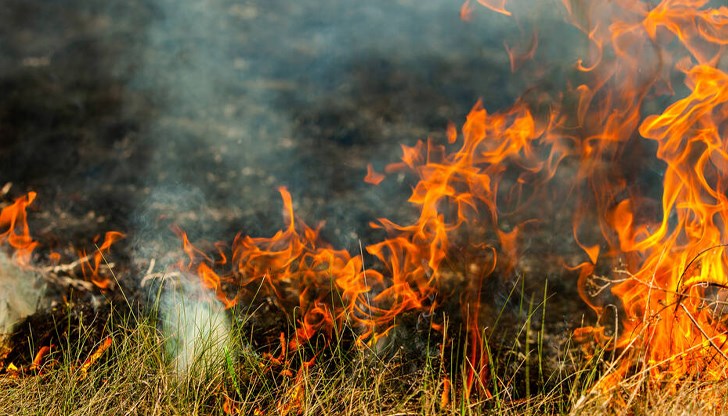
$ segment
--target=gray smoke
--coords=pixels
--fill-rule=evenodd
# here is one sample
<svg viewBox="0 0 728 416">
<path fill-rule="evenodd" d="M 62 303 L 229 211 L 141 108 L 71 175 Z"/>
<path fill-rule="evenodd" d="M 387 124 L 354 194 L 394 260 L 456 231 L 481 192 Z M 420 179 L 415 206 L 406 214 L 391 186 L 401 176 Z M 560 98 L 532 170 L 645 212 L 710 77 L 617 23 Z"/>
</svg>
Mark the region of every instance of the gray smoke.
<svg viewBox="0 0 728 416">
<path fill-rule="evenodd" d="M 207 289 L 203 288 L 196 276 L 185 275 L 165 286 L 160 305 L 163 323 L 162 328 L 167 338 L 167 351 L 173 359 L 173 367 L 179 375 L 196 374 L 203 374 L 210 368 L 218 368 L 225 363 L 226 353 L 230 348 L 231 343 L 230 334 L 230 324 L 222 306 Z"/>
<path fill-rule="evenodd" d="M 0 252 L 0 340 L 6 335 L 10 333 L 14 324 L 35 312 L 43 297 L 44 287 L 39 276 L 32 271 L 24 269 L 15 264 L 8 256 Z"/>
</svg>

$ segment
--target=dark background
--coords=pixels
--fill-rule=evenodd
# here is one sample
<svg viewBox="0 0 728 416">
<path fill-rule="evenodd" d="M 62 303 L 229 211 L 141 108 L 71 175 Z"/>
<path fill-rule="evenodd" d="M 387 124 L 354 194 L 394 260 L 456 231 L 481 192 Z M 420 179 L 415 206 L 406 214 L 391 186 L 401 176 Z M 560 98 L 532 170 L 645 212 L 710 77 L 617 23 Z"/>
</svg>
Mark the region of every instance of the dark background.
<svg viewBox="0 0 728 416">
<path fill-rule="evenodd" d="M 291 190 L 299 215 L 312 225 L 326 219 L 325 237 L 336 245 L 352 248 L 368 233 L 368 221 L 380 216 L 395 217 L 405 210 L 409 184 L 391 177 L 378 188 L 363 183 L 367 162 L 379 170 L 400 156 L 399 143 L 411 144 L 429 136 L 442 139 L 448 119 L 460 124 L 475 101 L 482 96 L 489 111 L 504 109 L 535 81 L 511 73 L 503 42 L 517 45 L 529 39 L 535 22 L 514 20 L 477 6 L 471 22 L 460 21 L 458 1 L 279 1 L 275 0 L 145 1 L 65 1 L 6 0 L 0 3 L 0 182 L 12 182 L 11 197 L 33 190 L 40 194 L 34 209 L 53 214 L 39 232 L 58 241 L 79 240 L 112 228 L 129 233 L 140 256 L 145 256 L 144 242 L 166 231 L 167 222 L 177 222 L 197 237 L 228 239 L 239 230 L 259 236 L 280 228 L 280 201 L 275 188 L 283 184 Z M 541 31 L 540 54 L 565 53 Z M 559 84 L 559 69 L 550 69 L 555 76 L 537 82 Z M 539 16 L 540 26 L 558 21 Z"/>
</svg>

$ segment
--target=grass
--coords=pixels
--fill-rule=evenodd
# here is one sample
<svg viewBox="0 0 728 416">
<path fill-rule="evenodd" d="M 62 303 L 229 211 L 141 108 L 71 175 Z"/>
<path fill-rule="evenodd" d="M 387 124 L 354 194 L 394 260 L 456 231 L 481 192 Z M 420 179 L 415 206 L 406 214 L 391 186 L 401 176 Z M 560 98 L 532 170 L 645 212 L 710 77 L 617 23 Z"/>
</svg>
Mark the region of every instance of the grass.
<svg viewBox="0 0 728 416">
<path fill-rule="evenodd" d="M 548 300 L 545 290 L 543 296 L 522 297 L 517 301 L 523 313 L 523 324 L 510 346 L 493 343 L 495 331 L 484 331 L 482 339 L 492 338 L 483 345 L 491 361 L 489 390 L 493 396 L 465 393 L 462 387 L 469 363 L 463 357 L 467 342 L 456 338 L 445 349 L 446 340 L 435 340 L 439 334 L 427 334 L 428 352 L 413 365 L 402 347 L 376 353 L 370 350 L 353 348 L 341 336 L 324 346 L 318 345 L 290 353 L 284 363 L 277 363 L 250 347 L 253 335 L 248 324 L 256 312 L 232 316 L 231 343 L 204 343 L 203 355 L 198 353 L 184 372 L 178 372 L 169 351 L 170 338 L 160 331 L 160 318 L 155 311 L 143 315 L 119 314 L 107 323 L 106 333 L 114 342 L 84 370 L 82 363 L 88 362 L 91 354 L 79 351 L 97 351 L 102 342 L 82 327 L 75 332 L 78 336 L 52 351 L 37 375 L 27 376 L 0 375 L 0 415 L 187 415 L 191 414 L 290 415 L 458 415 L 601 414 L 719 414 L 728 411 L 728 383 L 683 382 L 673 386 L 654 386 L 638 373 L 608 390 L 594 388 L 612 353 L 597 351 L 589 357 L 580 355 L 568 336 L 560 357 L 546 356 L 543 310 Z M 318 359 L 310 366 L 304 365 L 315 352 Z"/>
</svg>

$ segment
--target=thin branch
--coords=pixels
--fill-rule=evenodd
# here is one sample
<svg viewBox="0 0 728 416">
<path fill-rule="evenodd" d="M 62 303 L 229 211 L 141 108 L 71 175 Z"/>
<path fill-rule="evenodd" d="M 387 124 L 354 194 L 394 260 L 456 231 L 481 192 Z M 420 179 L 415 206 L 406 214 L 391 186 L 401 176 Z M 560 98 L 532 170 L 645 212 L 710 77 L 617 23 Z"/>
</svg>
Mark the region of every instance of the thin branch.
<svg viewBox="0 0 728 416">
<path fill-rule="evenodd" d="M 727 362 L 728 360 L 728 355 L 717 346 L 713 340 L 713 337 L 711 337 L 704 331 L 700 325 L 688 310 L 683 304 L 678 304 L 684 311 L 692 322 L 711 345 Z"/>
</svg>

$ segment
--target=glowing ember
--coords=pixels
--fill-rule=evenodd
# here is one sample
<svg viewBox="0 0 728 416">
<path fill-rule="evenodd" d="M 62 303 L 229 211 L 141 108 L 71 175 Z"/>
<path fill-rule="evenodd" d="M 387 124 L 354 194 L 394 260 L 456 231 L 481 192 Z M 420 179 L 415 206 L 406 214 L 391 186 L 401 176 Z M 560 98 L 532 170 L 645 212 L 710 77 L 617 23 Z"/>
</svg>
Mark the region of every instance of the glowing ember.
<svg viewBox="0 0 728 416">
<path fill-rule="evenodd" d="M 88 357 L 81 366 L 79 370 L 80 374 L 79 378 L 82 380 L 87 377 L 89 368 L 97 361 L 99 360 L 106 350 L 110 348 L 114 340 L 110 337 L 106 337 L 101 343 L 92 354 L 88 356 Z"/>
<path fill-rule="evenodd" d="M 47 346 L 44 346 L 39 349 L 34 358 L 30 366 L 30 371 L 38 371 L 42 367 L 45 356 L 51 351 L 51 347 Z"/>
</svg>

